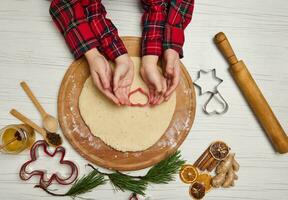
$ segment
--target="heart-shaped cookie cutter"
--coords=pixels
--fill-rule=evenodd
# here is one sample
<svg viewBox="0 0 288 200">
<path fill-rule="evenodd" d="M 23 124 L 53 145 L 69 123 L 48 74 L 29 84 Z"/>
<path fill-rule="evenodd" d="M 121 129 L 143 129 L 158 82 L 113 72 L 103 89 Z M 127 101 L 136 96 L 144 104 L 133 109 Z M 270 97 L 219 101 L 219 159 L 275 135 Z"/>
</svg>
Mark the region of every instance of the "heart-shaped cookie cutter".
<svg viewBox="0 0 288 200">
<path fill-rule="evenodd" d="M 202 108 L 205 113 L 209 115 L 211 115 L 215 114 L 220 115 L 226 113 L 228 110 L 229 106 L 227 102 L 223 97 L 218 90 L 218 87 L 223 81 L 224 80 L 216 76 L 216 70 L 215 68 L 213 69 L 208 71 L 202 70 L 202 69 L 198 71 L 198 76 L 196 80 L 194 81 L 194 85 L 198 87 L 200 90 L 200 95 L 202 95 L 206 93 L 210 93 L 211 94 L 207 101 L 204 104 Z M 212 77 L 213 79 L 218 81 L 217 85 L 214 85 L 212 89 L 207 90 L 203 92 L 203 89 L 201 85 L 197 83 L 201 78 L 201 74 L 209 74 L 207 73 L 212 73 Z M 219 96 L 222 102 L 221 102 L 223 109 L 220 111 L 216 110 L 216 109 L 212 111 L 208 111 L 207 108 L 208 105 L 213 98 L 216 98 L 215 95 Z"/>
<path fill-rule="evenodd" d="M 131 101 L 130 106 L 135 107 L 144 107 L 148 105 L 149 105 L 150 101 L 150 98 L 148 93 L 143 90 L 143 89 L 139 87 L 139 88 L 136 89 L 130 92 L 128 96 L 128 97 L 130 101 L 130 97 L 134 94 L 138 92 L 144 95 L 144 97 L 145 95 L 147 99 L 146 103 L 132 103 Z"/>
<path fill-rule="evenodd" d="M 51 184 L 53 180 L 62 185 L 68 185 L 74 182 L 78 176 L 78 169 L 77 167 L 72 161 L 68 160 L 64 160 L 65 154 L 65 148 L 61 146 L 56 147 L 53 153 L 48 152 L 48 145 L 46 141 L 42 140 L 37 140 L 33 145 L 30 151 L 30 160 L 24 163 L 21 168 L 19 174 L 20 178 L 25 181 L 30 179 L 31 177 L 35 176 L 39 176 L 39 184 L 34 187 L 39 187 L 46 188 Z M 34 170 L 30 172 L 26 169 L 29 165 L 30 164 L 38 159 L 38 155 L 37 155 L 39 147 L 43 147 L 44 153 L 50 157 L 54 157 L 57 153 L 61 153 L 61 158 L 59 162 L 61 164 L 67 165 L 70 167 L 71 171 L 70 175 L 66 178 L 64 178 L 60 177 L 58 172 L 52 174 L 50 178 L 47 181 L 45 175 L 46 175 L 45 170 Z"/>
</svg>

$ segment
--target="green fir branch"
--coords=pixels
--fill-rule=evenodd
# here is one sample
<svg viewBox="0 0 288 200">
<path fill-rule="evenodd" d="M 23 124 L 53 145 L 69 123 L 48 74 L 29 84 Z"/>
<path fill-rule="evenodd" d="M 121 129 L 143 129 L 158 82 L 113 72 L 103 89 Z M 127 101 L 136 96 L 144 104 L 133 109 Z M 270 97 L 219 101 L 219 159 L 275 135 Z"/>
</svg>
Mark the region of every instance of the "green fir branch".
<svg viewBox="0 0 288 200">
<path fill-rule="evenodd" d="M 79 195 L 90 192 L 93 189 L 101 185 L 104 185 L 107 181 L 102 174 L 100 174 L 96 171 L 94 170 L 89 173 L 89 174 L 84 176 L 81 178 L 76 180 L 69 190 L 65 193 L 64 194 L 60 194 L 54 193 L 47 188 L 45 188 L 39 185 L 38 185 L 34 187 L 38 187 L 42 189 L 47 193 L 54 196 L 69 196 L 73 198 L 74 198 Z"/>
<path fill-rule="evenodd" d="M 111 183 L 115 188 L 117 191 L 117 189 L 123 191 L 130 191 L 141 195 L 145 195 L 145 191 L 147 188 L 148 183 L 144 180 L 140 179 L 136 179 L 128 175 L 122 174 L 123 173 L 114 172 L 116 173 L 112 173 L 108 176 Z"/>
<path fill-rule="evenodd" d="M 139 194 L 144 196 L 146 190 L 149 183 L 160 184 L 167 184 L 175 179 L 174 175 L 177 174 L 180 168 L 186 162 L 181 159 L 180 151 L 177 152 L 157 164 L 150 169 L 145 176 L 131 176 L 117 171 L 110 173 L 105 173 L 100 171 L 91 164 L 86 164 L 93 169 L 89 174 L 84 176 L 76 181 L 69 190 L 69 191 L 64 194 L 56 194 L 45 188 L 38 186 L 48 193 L 54 196 L 69 196 L 73 198 L 77 197 L 79 195 L 89 192 L 93 189 L 99 186 L 105 184 L 108 180 L 104 178 L 107 177 L 116 190 L 125 191 L 129 191 L 134 193 Z"/>
<path fill-rule="evenodd" d="M 69 190 L 66 194 L 66 196 L 70 196 L 74 197 L 81 194 L 89 192 L 93 189 L 101 185 L 104 185 L 107 181 L 102 174 L 100 174 L 96 171 L 92 170 L 88 175 L 84 176 L 76 181 Z"/>
<path fill-rule="evenodd" d="M 185 164 L 185 161 L 181 159 L 181 156 L 180 151 L 178 151 L 166 159 L 160 162 L 151 168 L 148 172 L 148 173 L 142 178 L 148 182 L 158 184 L 168 184 L 168 182 L 172 181 L 176 178 L 173 176 L 177 173 L 178 173 L 180 167 L 184 164 Z"/>
</svg>

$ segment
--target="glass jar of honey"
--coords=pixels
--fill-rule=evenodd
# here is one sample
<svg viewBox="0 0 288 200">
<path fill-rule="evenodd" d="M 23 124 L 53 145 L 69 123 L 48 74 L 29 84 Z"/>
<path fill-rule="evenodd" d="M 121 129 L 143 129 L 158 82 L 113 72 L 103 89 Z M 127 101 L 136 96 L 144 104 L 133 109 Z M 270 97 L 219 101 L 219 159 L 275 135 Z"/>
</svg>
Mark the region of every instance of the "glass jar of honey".
<svg viewBox="0 0 288 200">
<path fill-rule="evenodd" d="M 4 153 L 17 154 L 21 152 L 26 149 L 28 149 L 32 146 L 35 141 L 35 133 L 33 129 L 29 126 L 25 124 L 21 124 L 17 125 L 9 125 L 0 130 L 0 139 L 1 151 Z"/>
</svg>

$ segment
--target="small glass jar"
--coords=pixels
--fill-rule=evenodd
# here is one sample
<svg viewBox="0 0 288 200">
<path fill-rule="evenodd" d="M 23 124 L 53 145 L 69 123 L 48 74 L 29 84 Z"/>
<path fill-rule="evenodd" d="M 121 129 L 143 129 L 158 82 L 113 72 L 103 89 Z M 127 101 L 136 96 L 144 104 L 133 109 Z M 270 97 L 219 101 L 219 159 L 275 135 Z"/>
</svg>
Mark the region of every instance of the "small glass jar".
<svg viewBox="0 0 288 200">
<path fill-rule="evenodd" d="M 35 141 L 35 133 L 33 129 L 29 126 L 25 124 L 20 124 L 18 125 L 9 125 L 0 130 L 0 145 L 6 147 L 3 147 L 0 151 L 4 153 L 15 154 L 17 154 L 23 151 L 23 150 L 31 148 L 31 147 Z M 10 143 L 9 142 L 15 138 L 17 134 L 20 136 L 20 140 L 19 138 Z"/>
</svg>

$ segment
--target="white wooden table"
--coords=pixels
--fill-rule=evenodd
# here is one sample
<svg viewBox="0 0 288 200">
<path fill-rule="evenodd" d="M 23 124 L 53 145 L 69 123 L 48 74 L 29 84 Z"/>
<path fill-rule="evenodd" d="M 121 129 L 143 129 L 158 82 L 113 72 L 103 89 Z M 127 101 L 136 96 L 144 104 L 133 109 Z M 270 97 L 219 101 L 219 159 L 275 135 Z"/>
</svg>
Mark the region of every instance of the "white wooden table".
<svg viewBox="0 0 288 200">
<path fill-rule="evenodd" d="M 191 75 L 195 79 L 198 70 L 216 68 L 218 76 L 225 80 L 219 89 L 230 105 L 229 112 L 222 116 L 206 116 L 200 109 L 207 96 L 197 97 L 197 107 L 196 118 L 190 134 L 181 147 L 183 157 L 192 163 L 211 142 L 218 139 L 225 141 L 230 145 L 241 165 L 239 180 L 234 188 L 225 190 L 214 190 L 207 194 L 207 199 L 220 200 L 237 199 L 266 200 L 271 199 L 284 200 L 288 199 L 288 155 L 278 155 L 274 151 L 227 70 L 227 64 L 221 56 L 212 41 L 213 36 L 220 31 L 226 32 L 231 41 L 239 58 L 243 58 L 286 131 L 288 130 L 288 65 L 288 2 L 284 0 L 252 0 L 204 0 L 197 1 L 192 24 L 186 29 L 185 57 L 182 61 L 188 69 Z M 40 116 L 19 86 L 20 80 L 26 80 L 45 107 L 52 114 L 57 115 L 57 93 L 63 76 L 67 68 L 73 59 L 62 38 L 54 26 L 48 13 L 50 1 L 42 0 L 0 0 L 0 127 L 13 123 L 19 123 L 8 112 L 14 106 L 40 124 Z M 0 154 L 0 199 L 6 200 L 15 199 L 54 199 L 40 190 L 34 188 L 37 178 L 27 182 L 21 181 L 18 177 L 18 172 L 21 164 L 28 159 L 28 151 L 16 156 Z M 141 30 L 140 24 L 141 8 L 138 0 L 103 0 L 110 17 L 119 29 L 121 35 L 131 35 L 140 36 Z M 168 185 L 152 185 L 147 192 L 151 199 L 165 199 L 177 200 L 190 199 L 187 191 L 189 187 L 181 183 L 177 177 L 176 181 Z M 127 199 L 129 193 L 113 192 L 113 188 L 108 184 L 83 196 L 95 199 L 107 200 L 114 199 Z M 81 175 L 89 170 L 83 166 L 88 162 L 73 150 L 69 143 L 65 140 L 64 145 L 67 149 L 67 158 L 74 160 L 81 169 Z M 55 168 L 56 162 L 50 162 L 50 168 Z M 68 188 L 62 188 L 63 192 Z"/>
</svg>

